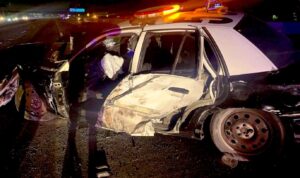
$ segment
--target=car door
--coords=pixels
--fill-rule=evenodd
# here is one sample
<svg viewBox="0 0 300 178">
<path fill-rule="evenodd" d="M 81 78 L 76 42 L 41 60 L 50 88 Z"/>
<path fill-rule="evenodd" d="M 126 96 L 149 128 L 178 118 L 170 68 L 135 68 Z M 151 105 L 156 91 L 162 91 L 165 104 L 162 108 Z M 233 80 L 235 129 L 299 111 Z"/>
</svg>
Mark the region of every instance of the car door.
<svg viewBox="0 0 300 178">
<path fill-rule="evenodd" d="M 204 37 L 197 28 L 189 26 L 184 26 L 187 28 L 173 29 L 144 31 L 141 35 L 132 65 L 132 74 L 127 77 L 111 92 L 106 101 L 100 117 L 101 125 L 107 128 L 117 131 L 124 131 L 133 134 L 136 126 L 143 122 L 147 122 L 151 118 L 161 118 L 181 108 L 185 107 L 198 101 L 205 95 L 209 95 L 209 91 L 215 92 L 215 90 L 209 89 L 209 86 L 216 86 L 217 82 L 213 85 L 209 85 L 208 79 L 211 81 L 217 78 L 216 71 L 212 70 L 210 64 L 205 57 L 204 52 Z M 213 92 L 211 96 L 216 95 Z"/>
<path fill-rule="evenodd" d="M 139 55 L 138 68 L 136 73 L 126 79 L 117 87 L 116 92 L 111 93 L 110 98 L 116 106 L 125 107 L 146 113 L 154 117 L 158 117 L 167 114 L 192 102 L 197 100 L 201 97 L 205 79 L 204 75 L 200 76 L 198 70 L 199 66 L 199 62 L 197 59 L 197 38 L 196 31 L 187 29 L 187 30 L 172 31 L 168 30 L 156 31 L 147 31 L 144 38 L 142 48 Z"/>
<path fill-rule="evenodd" d="M 132 58 L 141 29 L 139 28 L 131 28 L 129 29 L 116 29 L 108 31 L 90 41 L 84 48 L 79 51 L 68 61 L 63 64 L 56 74 L 53 83 L 53 95 L 60 112 L 67 113 L 68 107 L 65 93 L 68 93 L 69 97 L 69 102 L 73 102 L 72 98 L 76 98 L 80 97 L 80 101 L 84 102 L 90 97 L 99 99 L 99 96 L 102 100 L 107 95 L 121 78 L 126 76 L 129 72 Z M 101 60 L 105 53 L 112 53 L 116 56 L 123 59 L 122 74 L 118 76 L 118 79 L 108 79 L 105 85 L 95 86 L 100 82 L 106 78 L 104 71 L 101 65 Z M 70 91 L 65 91 L 68 84 Z M 89 77 L 85 79 L 87 72 Z M 66 83 L 67 75 L 68 77 L 68 82 Z M 80 93 L 83 89 L 85 93 Z M 88 90 L 92 92 L 86 92 Z M 91 108 L 92 111 L 95 108 Z"/>
</svg>

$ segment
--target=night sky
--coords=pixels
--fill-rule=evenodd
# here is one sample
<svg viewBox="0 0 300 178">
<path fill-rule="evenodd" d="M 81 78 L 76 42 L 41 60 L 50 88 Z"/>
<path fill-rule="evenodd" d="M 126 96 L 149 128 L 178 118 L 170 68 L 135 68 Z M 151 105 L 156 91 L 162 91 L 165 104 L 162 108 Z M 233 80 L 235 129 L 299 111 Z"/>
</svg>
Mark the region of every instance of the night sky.
<svg viewBox="0 0 300 178">
<path fill-rule="evenodd" d="M 123 1 L 132 1 L 130 0 L 0 0 L 0 2 L 5 3 L 22 3 L 29 4 L 34 3 L 32 4 L 41 3 L 58 2 L 72 2 L 76 3 L 74 2 L 87 3 L 115 3 Z M 141 1 L 139 0 L 134 0 L 137 1 Z"/>
</svg>

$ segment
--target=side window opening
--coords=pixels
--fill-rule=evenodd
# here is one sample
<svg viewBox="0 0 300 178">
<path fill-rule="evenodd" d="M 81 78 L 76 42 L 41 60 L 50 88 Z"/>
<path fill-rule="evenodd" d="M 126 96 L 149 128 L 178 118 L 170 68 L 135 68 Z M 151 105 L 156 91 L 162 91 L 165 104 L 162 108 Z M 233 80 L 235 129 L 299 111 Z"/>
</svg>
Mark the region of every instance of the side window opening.
<svg viewBox="0 0 300 178">
<path fill-rule="evenodd" d="M 128 74 L 130 69 L 130 65 L 132 60 L 133 54 L 134 49 L 138 39 L 136 34 L 130 33 L 132 34 L 113 35 L 103 38 L 97 43 L 84 51 L 71 62 L 70 65 L 71 70 L 69 71 L 72 78 L 72 82 L 76 84 L 73 85 L 83 86 L 84 78 L 92 85 L 96 85 L 98 82 L 108 77 L 104 70 L 104 65 L 101 64 L 101 60 L 105 58 L 103 57 L 108 53 L 116 57 L 110 57 L 109 59 L 117 60 L 111 62 L 120 64 L 120 58 L 122 58 L 121 68 L 118 66 L 118 71 L 114 76 L 118 77 L 119 79 L 122 78 Z M 111 72 L 112 75 L 115 72 Z M 117 78 L 111 78 L 113 80 Z"/>
<path fill-rule="evenodd" d="M 102 41 L 99 43 L 101 44 L 105 47 L 107 52 L 115 53 L 115 54 L 126 57 L 131 58 L 133 57 L 131 56 L 126 56 L 129 51 L 132 53 L 134 50 L 136 46 L 137 40 L 137 35 L 133 34 L 122 34 L 124 35 L 112 36 L 108 36 Z"/>
<path fill-rule="evenodd" d="M 70 61 L 68 90 L 69 96 L 69 101 L 79 98 L 80 93 L 86 92 L 85 88 L 88 88 L 89 90 L 100 91 L 107 94 L 104 95 L 107 96 L 110 90 L 107 90 L 107 86 L 114 86 L 129 73 L 129 70 L 133 54 L 132 53 L 135 49 L 138 37 L 135 33 L 129 33 L 125 34 L 119 34 L 107 36 L 104 38 L 102 38 L 93 45 L 86 49 L 81 52 L 74 60 Z M 110 70 L 111 77 L 108 77 L 108 72 L 104 73 L 104 68 L 101 62 L 104 57 L 106 53 L 111 53 L 111 56 L 116 55 L 108 60 L 115 59 L 116 64 L 122 56 L 123 60 L 122 65 L 118 66 L 115 71 Z M 103 84 L 104 80 L 106 82 L 104 87 Z M 110 64 L 109 62 L 105 64 Z"/>
<path fill-rule="evenodd" d="M 216 74 L 218 74 L 220 69 L 220 65 L 218 61 L 217 57 L 214 52 L 209 43 L 207 40 L 204 40 L 204 55 L 208 62 L 208 65 L 213 69 Z"/>
<path fill-rule="evenodd" d="M 121 58 L 122 58 L 123 61 L 122 66 L 122 73 L 127 74 L 129 73 L 130 67 L 138 38 L 139 37 L 135 34 L 124 34 L 120 35 L 116 35 L 108 36 L 104 39 L 101 41 L 91 49 L 93 55 L 90 56 L 93 58 L 98 58 L 98 60 L 100 60 L 107 54 L 109 54 L 113 56 L 116 56 L 115 59 Z M 111 59 L 114 59 L 114 58 L 111 57 Z"/>
<path fill-rule="evenodd" d="M 196 60 L 196 53 L 197 49 L 195 39 L 195 32 L 183 31 L 185 32 L 160 33 L 148 33 L 144 44 L 145 48 L 144 55 L 141 55 L 142 59 L 142 64 L 141 71 L 146 71 L 154 73 L 160 73 L 176 75 L 187 77 L 195 77 L 197 69 Z"/>
<path fill-rule="evenodd" d="M 173 43 L 169 40 L 171 36 L 163 36 L 163 37 L 158 34 L 155 35 L 151 36 L 150 36 L 148 40 L 148 46 L 145 53 L 145 56 L 142 70 L 151 70 L 152 72 L 163 73 L 170 73 L 173 61 L 174 61 L 174 57 L 172 53 L 174 53 L 173 48 Z M 173 38 L 176 39 L 176 37 Z"/>
<path fill-rule="evenodd" d="M 193 78 L 194 77 L 196 76 L 197 72 L 197 64 L 196 59 L 197 61 L 196 52 L 195 36 L 188 34 L 185 39 L 183 43 L 183 45 L 181 51 L 179 51 L 178 61 L 176 61 L 176 67 L 174 73 L 176 75 L 184 76 Z"/>
</svg>

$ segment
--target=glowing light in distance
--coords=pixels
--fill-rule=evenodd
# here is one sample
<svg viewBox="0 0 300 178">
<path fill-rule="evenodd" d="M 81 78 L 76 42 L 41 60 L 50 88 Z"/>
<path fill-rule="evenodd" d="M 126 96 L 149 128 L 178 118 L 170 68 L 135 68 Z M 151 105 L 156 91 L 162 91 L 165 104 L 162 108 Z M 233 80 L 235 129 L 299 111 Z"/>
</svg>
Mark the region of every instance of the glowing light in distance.
<svg viewBox="0 0 300 178">
<path fill-rule="evenodd" d="M 69 12 L 78 13 L 84 13 L 85 12 L 85 8 L 69 8 Z"/>
<path fill-rule="evenodd" d="M 98 19 L 98 17 L 95 13 L 92 17 L 94 19 Z"/>
<path fill-rule="evenodd" d="M 27 21 L 25 20 L 29 20 L 29 17 L 27 16 L 22 16 L 21 19 Z"/>
</svg>

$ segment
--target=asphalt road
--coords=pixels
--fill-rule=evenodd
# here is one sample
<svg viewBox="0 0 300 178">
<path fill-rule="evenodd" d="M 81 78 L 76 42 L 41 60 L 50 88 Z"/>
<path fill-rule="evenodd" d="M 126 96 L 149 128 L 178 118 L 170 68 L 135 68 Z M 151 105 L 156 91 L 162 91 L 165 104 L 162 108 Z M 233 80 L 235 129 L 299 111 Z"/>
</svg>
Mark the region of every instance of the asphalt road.
<svg viewBox="0 0 300 178">
<path fill-rule="evenodd" d="M 294 145 L 288 148 L 283 156 L 272 162 L 264 161 L 248 163 L 240 163 L 237 168 L 232 169 L 221 164 L 220 159 L 221 155 L 209 140 L 202 142 L 194 140 L 183 138 L 159 135 L 152 137 L 132 137 L 122 133 L 117 134 L 113 132 L 100 129 L 90 130 L 85 119 L 81 119 L 79 126 L 74 132 L 70 132 L 67 120 L 57 119 L 47 122 L 39 122 L 26 121 L 18 115 L 14 108 L 13 103 L 11 103 L 0 110 L 0 137 L 1 141 L 0 154 L 0 177 L 41 177 L 45 178 L 72 177 L 94 177 L 95 173 L 92 169 L 97 165 L 102 165 L 106 162 L 108 163 L 112 177 L 118 178 L 131 177 L 175 178 L 188 177 L 211 178 L 222 177 L 235 178 L 242 177 L 246 178 L 259 177 L 285 177 L 294 178 L 299 177 L 298 167 L 300 158 L 299 150 L 299 145 Z"/>
<path fill-rule="evenodd" d="M 6 48 L 15 45 L 15 44 L 40 42 L 45 43 L 51 43 L 64 40 L 69 40 L 70 35 L 80 38 L 79 45 L 85 45 L 90 40 L 103 32 L 103 30 L 116 27 L 115 23 L 116 19 L 115 19 L 113 24 L 110 20 L 103 19 L 98 21 L 100 23 L 88 22 L 66 21 L 57 19 L 44 19 L 24 21 L 7 24 L 0 24 L 0 49 Z"/>
</svg>

